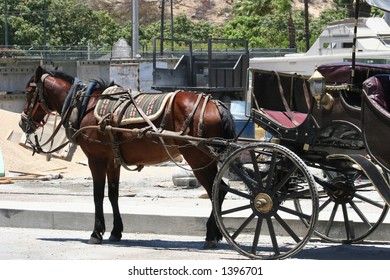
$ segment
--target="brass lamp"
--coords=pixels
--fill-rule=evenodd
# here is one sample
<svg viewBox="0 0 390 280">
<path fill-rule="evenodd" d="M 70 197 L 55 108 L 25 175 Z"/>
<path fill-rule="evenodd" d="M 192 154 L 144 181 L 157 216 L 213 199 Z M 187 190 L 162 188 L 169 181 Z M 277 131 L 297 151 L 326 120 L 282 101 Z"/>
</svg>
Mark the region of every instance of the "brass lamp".
<svg viewBox="0 0 390 280">
<path fill-rule="evenodd" d="M 312 76 L 308 79 L 310 90 L 312 95 L 316 101 L 317 105 L 317 108 L 320 108 L 321 103 L 321 99 L 323 95 L 324 95 L 326 90 L 325 79 L 322 75 L 318 70 L 315 70 L 315 71 Z"/>
</svg>

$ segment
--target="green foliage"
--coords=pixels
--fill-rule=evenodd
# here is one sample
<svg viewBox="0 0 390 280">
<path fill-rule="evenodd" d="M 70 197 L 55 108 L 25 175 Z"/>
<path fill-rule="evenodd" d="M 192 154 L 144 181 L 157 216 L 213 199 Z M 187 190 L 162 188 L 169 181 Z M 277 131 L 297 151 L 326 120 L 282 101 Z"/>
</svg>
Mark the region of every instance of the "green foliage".
<svg viewBox="0 0 390 280">
<path fill-rule="evenodd" d="M 94 11 L 88 6 L 84 4 L 80 4 L 77 0 L 47 0 L 47 8 L 45 14 L 44 1 L 40 0 L 28 0 L 26 1 L 8 0 L 8 36 L 10 45 L 43 45 L 44 41 L 44 19 L 46 13 L 46 41 L 48 46 L 52 45 L 61 46 L 85 45 L 89 43 L 94 45 L 107 46 L 112 45 L 118 38 L 120 30 L 120 25 L 110 17 L 106 11 Z M 0 39 L 0 44 L 4 44 L 4 37 Z M 2 30 L 4 35 L 4 20 L 2 22 Z M 4 19 L 4 5 L 0 10 L 3 14 Z"/>
<path fill-rule="evenodd" d="M 272 10 L 272 0 L 240 0 L 235 4 L 233 8 L 233 12 L 235 16 L 247 16 L 264 15 L 269 14 Z"/>
<path fill-rule="evenodd" d="M 176 15 L 174 19 L 173 34 L 174 39 L 197 41 L 205 41 L 209 38 L 216 38 L 242 40 L 248 40 L 250 48 L 287 48 L 295 45 L 299 51 L 305 51 L 305 27 L 303 11 L 292 11 L 292 0 L 240 0 L 234 6 L 233 10 L 234 18 L 223 26 L 217 27 L 205 21 L 193 22 L 184 15 Z M 91 44 L 95 46 L 105 47 L 112 46 L 119 38 L 124 37 L 130 43 L 132 26 L 130 21 L 120 24 L 105 11 L 94 11 L 89 6 L 82 4 L 77 0 L 47 0 L 46 23 L 46 41 L 48 46 L 70 46 Z M 44 0 L 8 0 L 8 39 L 10 45 L 42 45 L 44 41 L 43 23 L 44 19 Z M 347 17 L 351 11 L 352 0 L 334 0 L 337 9 L 325 10 L 319 18 L 310 18 L 310 31 L 311 45 L 326 25 L 334 21 Z M 140 38 L 140 44 L 151 46 L 152 38 L 159 38 L 161 34 L 161 28 L 159 18 L 155 17 L 157 21 L 141 25 L 139 30 Z M 4 5 L 0 5 L 0 32 L 4 35 L 0 37 L 0 46 L 5 43 L 5 22 Z M 164 29 L 164 38 L 168 39 L 172 37 L 170 20 L 165 20 Z M 383 13 L 373 8 L 372 13 Z"/>
<path fill-rule="evenodd" d="M 188 19 L 186 15 L 180 15 L 174 18 L 173 24 L 174 32 L 173 36 L 175 40 L 200 41 L 205 41 L 209 38 L 212 37 L 216 29 L 210 23 L 203 21 L 197 22 L 195 23 Z M 140 27 L 140 43 L 142 44 L 149 45 L 153 38 L 161 38 L 161 24 L 159 21 L 148 25 L 144 25 Z M 171 21 L 164 21 L 164 39 L 172 39 L 171 30 Z"/>
<path fill-rule="evenodd" d="M 339 8 L 335 9 L 327 9 L 322 12 L 319 18 L 315 18 L 311 17 L 309 18 L 310 24 L 309 28 L 310 36 L 310 44 L 311 46 L 321 33 L 326 26 L 333 22 L 346 18 L 347 12 L 345 8 Z M 298 11 L 293 15 L 295 24 L 296 32 L 297 51 L 302 52 L 306 51 L 305 46 L 306 43 L 305 34 L 304 10 Z"/>
</svg>

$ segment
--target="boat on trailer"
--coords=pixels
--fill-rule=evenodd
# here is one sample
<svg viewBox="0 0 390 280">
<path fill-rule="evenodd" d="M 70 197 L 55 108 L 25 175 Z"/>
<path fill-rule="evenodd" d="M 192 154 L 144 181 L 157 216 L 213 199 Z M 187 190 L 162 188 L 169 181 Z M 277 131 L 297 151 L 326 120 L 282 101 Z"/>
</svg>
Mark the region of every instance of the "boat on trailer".
<svg viewBox="0 0 390 280">
<path fill-rule="evenodd" d="M 354 31 L 356 20 L 352 18 L 337 22 L 326 27 L 309 50 L 305 53 L 299 53 L 287 54 L 281 57 L 266 58 L 264 57 L 251 58 L 249 64 L 251 68 L 289 73 L 295 73 L 305 75 L 311 75 L 316 67 L 322 64 L 329 63 L 351 61 L 353 49 Z M 390 64 L 390 26 L 384 18 L 376 17 L 369 18 L 359 18 L 357 22 L 356 49 L 356 61 L 373 64 Z"/>
</svg>

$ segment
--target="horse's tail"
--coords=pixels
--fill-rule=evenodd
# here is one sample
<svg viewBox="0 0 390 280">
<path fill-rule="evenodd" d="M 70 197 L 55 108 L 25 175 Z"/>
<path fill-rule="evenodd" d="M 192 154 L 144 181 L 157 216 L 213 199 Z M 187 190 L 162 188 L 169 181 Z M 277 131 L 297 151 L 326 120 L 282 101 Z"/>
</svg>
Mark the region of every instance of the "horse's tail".
<svg viewBox="0 0 390 280">
<path fill-rule="evenodd" d="M 236 130 L 235 125 L 232 114 L 231 113 L 227 107 L 220 101 L 216 101 L 216 104 L 218 108 L 219 112 L 221 116 L 222 124 L 223 138 L 228 139 L 234 139 L 236 136 Z"/>
</svg>

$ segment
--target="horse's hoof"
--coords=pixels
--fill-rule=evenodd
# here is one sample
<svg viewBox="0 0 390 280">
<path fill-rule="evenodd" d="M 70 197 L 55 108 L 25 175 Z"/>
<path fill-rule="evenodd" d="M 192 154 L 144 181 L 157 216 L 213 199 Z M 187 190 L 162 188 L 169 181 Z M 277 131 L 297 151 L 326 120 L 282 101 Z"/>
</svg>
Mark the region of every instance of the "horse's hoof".
<svg viewBox="0 0 390 280">
<path fill-rule="evenodd" d="M 90 244 L 97 245 L 102 244 L 102 240 L 98 238 L 91 236 L 88 242 L 88 244 Z"/>
<path fill-rule="evenodd" d="M 213 249 L 217 248 L 218 242 L 219 241 L 214 240 L 212 241 L 205 241 L 204 246 L 203 244 L 203 249 Z"/>
<path fill-rule="evenodd" d="M 118 242 L 122 239 L 120 238 L 119 238 L 111 234 L 109 238 L 109 241 L 112 242 Z"/>
</svg>

